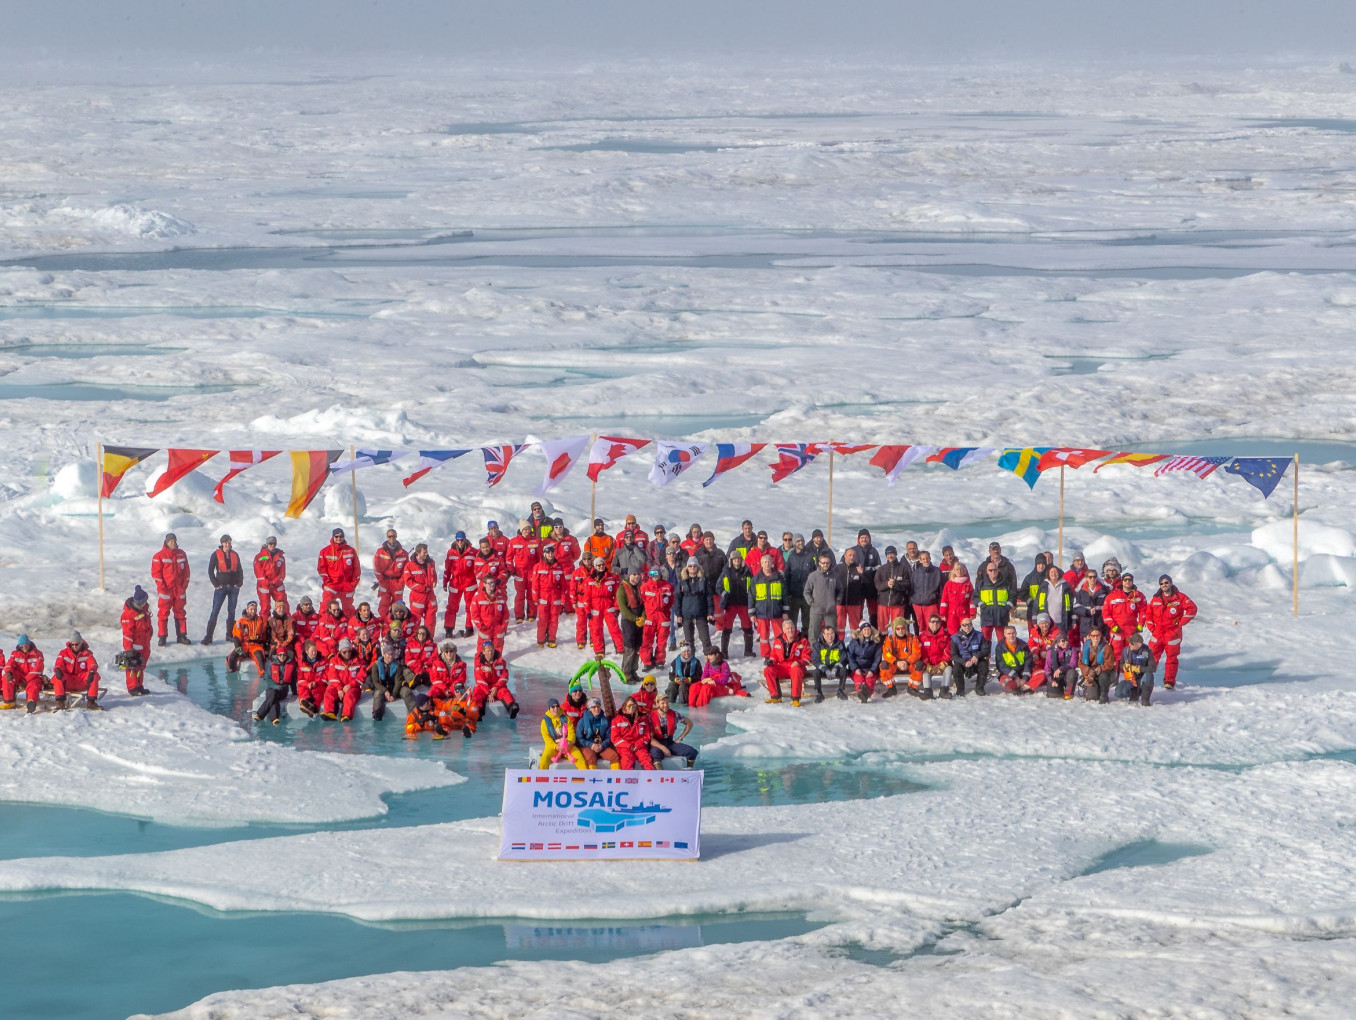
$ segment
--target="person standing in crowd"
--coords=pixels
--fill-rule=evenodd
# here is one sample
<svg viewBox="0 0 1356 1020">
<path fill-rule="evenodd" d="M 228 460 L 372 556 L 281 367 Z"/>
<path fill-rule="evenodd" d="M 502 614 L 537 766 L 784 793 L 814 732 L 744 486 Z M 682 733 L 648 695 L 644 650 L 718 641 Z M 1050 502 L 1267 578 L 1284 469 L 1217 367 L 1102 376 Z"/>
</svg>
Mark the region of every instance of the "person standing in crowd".
<svg viewBox="0 0 1356 1020">
<path fill-rule="evenodd" d="M 625 543 L 625 537 L 628 532 L 634 533 L 634 542 L 644 553 L 648 544 L 648 537 L 644 531 L 638 524 L 635 514 L 626 514 L 623 529 L 615 535 L 615 548 L 620 549 Z"/>
<path fill-rule="evenodd" d="M 538 501 L 534 501 L 531 505 L 528 521 L 532 528 L 533 534 L 540 540 L 544 541 L 550 538 L 555 522 L 546 516 L 542 504 Z"/>
<path fill-rule="evenodd" d="M 837 561 L 836 556 L 825 540 L 823 531 L 819 529 L 813 529 L 811 539 L 806 548 L 812 553 L 812 562 L 818 564 L 820 557 L 827 554 L 831 565 L 836 565 Z"/>
<path fill-rule="evenodd" d="M 782 552 L 786 565 L 784 582 L 788 598 L 788 614 L 797 628 L 803 632 L 809 632 L 810 624 L 809 605 L 805 597 L 805 584 L 818 567 L 813 553 L 806 545 L 803 534 L 791 535 L 791 550 Z M 784 546 L 788 536 L 784 536 Z"/>
<path fill-rule="evenodd" d="M 741 524 L 741 532 L 729 544 L 725 552 L 726 557 L 737 551 L 741 553 L 741 560 L 744 559 L 749 549 L 756 545 L 756 534 L 751 521 L 746 519 Z"/>
<path fill-rule="evenodd" d="M 943 617 L 945 628 L 950 635 L 954 636 L 960 629 L 962 621 L 972 619 L 975 613 L 974 598 L 974 589 L 965 566 L 957 560 L 947 574 L 948 579 L 943 586 L 939 608 L 939 614 Z"/>
<path fill-rule="evenodd" d="M 152 557 L 151 574 L 157 590 L 157 645 L 166 646 L 168 621 L 172 612 L 174 618 L 177 644 L 191 644 L 191 639 L 187 636 L 186 615 L 186 596 L 190 575 L 190 568 L 186 553 L 179 548 L 176 535 L 168 532 L 165 536 L 162 548 Z"/>
<path fill-rule="evenodd" d="M 1038 584 L 1034 599 L 1028 605 L 1028 637 L 1035 628 L 1036 618 L 1043 614 L 1048 615 L 1057 630 L 1062 633 L 1069 633 L 1073 623 L 1074 594 L 1064 580 L 1064 574 L 1057 565 L 1052 562 L 1046 567 L 1046 578 Z"/>
<path fill-rule="evenodd" d="M 943 586 L 945 581 L 939 569 L 932 564 L 930 551 L 922 550 L 919 554 L 918 563 L 912 567 L 910 580 L 912 589 L 911 599 L 917 633 L 921 636 L 928 627 L 928 622 L 932 615 L 938 614 Z"/>
<path fill-rule="evenodd" d="M 858 533 L 855 547 L 854 560 L 864 576 L 865 597 L 864 602 L 866 609 L 866 622 L 873 622 L 877 617 L 878 600 L 874 582 L 875 573 L 882 564 L 881 556 L 872 542 L 870 531 L 863 527 Z"/>
<path fill-rule="evenodd" d="M 868 591 L 874 596 L 874 570 L 867 572 L 857 560 L 857 547 L 853 546 L 844 550 L 841 562 L 835 569 L 839 576 L 841 584 L 836 612 L 837 631 L 843 635 L 855 631 L 862 619 Z"/>
<path fill-rule="evenodd" d="M 1073 623 L 1070 630 L 1071 643 L 1078 645 L 1082 639 L 1092 628 L 1101 626 L 1103 604 L 1108 592 L 1099 580 L 1095 570 L 1088 568 L 1081 583 L 1074 589 L 1073 616 Z"/>
<path fill-rule="evenodd" d="M 780 550 L 770 544 L 767 531 L 759 531 L 756 536 L 755 545 L 745 553 L 745 562 L 751 572 L 756 574 L 764 556 L 768 556 L 772 558 L 774 569 L 778 572 L 783 572 L 785 564 Z"/>
<path fill-rule="evenodd" d="M 209 580 L 214 590 L 211 610 L 204 637 L 201 644 L 207 646 L 212 644 L 219 614 L 224 603 L 227 610 L 225 624 L 226 633 L 231 635 L 234 626 L 238 596 L 244 580 L 243 568 L 239 556 L 232 548 L 232 541 L 230 535 L 222 534 L 218 548 L 209 558 L 208 570 Z"/>
<path fill-rule="evenodd" d="M 593 573 L 593 560 L 591 554 L 586 550 L 581 553 L 578 564 L 570 576 L 570 588 L 576 620 L 576 647 L 582 651 L 590 639 L 592 592 L 590 580 Z"/>
<path fill-rule="evenodd" d="M 810 633 L 817 639 L 825 621 L 836 624 L 838 608 L 844 593 L 844 584 L 839 572 L 835 569 L 831 554 L 823 553 L 817 558 L 817 570 L 809 576 L 802 592 L 809 609 Z"/>
<path fill-rule="evenodd" d="M 514 582 L 514 597 L 513 614 L 515 622 L 521 623 L 534 618 L 535 604 L 530 595 L 532 570 L 540 560 L 540 551 L 543 541 L 530 520 L 524 519 L 519 522 L 518 534 L 510 540 L 508 557 L 511 576 Z"/>
<path fill-rule="evenodd" d="M 1071 590 L 1077 587 L 1083 580 L 1087 571 L 1086 561 L 1082 553 L 1073 553 L 1070 568 L 1064 572 L 1064 579 L 1066 584 Z"/>
<path fill-rule="evenodd" d="M 136 585 L 133 594 L 124 604 L 120 620 L 124 653 L 135 656 L 136 666 L 129 665 L 125 669 L 125 677 L 128 693 L 132 696 L 143 696 L 148 693 L 144 688 L 144 671 L 149 659 L 152 628 L 148 597 L 141 585 Z"/>
<path fill-rule="evenodd" d="M 1102 613 L 1106 626 L 1110 643 L 1117 661 L 1121 660 L 1125 652 L 1130 636 L 1138 633 L 1147 619 L 1148 603 L 1144 595 L 1136 588 L 1133 573 L 1126 572 L 1121 575 L 1119 589 L 1109 592 L 1103 603 Z"/>
<path fill-rule="evenodd" d="M 386 530 L 385 541 L 377 550 L 373 558 L 373 566 L 375 577 L 375 585 L 379 591 L 378 606 L 378 614 L 384 618 L 388 615 L 391 604 L 401 597 L 401 592 L 405 582 L 405 570 L 409 556 L 398 539 L 397 531 L 393 528 Z"/>
<path fill-rule="evenodd" d="M 666 564 L 666 558 L 668 550 L 667 531 L 663 525 L 656 525 L 653 529 L 653 537 L 646 549 L 646 577 L 649 570 L 655 568 L 663 569 Z"/>
<path fill-rule="evenodd" d="M 645 619 L 644 598 L 641 592 L 641 567 L 638 565 L 630 569 L 629 573 L 616 586 L 615 603 L 623 640 L 622 644 L 623 654 L 622 660 L 623 682 L 629 684 L 638 684 L 640 680 L 638 668 Z"/>
<path fill-rule="evenodd" d="M 713 615 L 720 617 L 722 613 L 722 605 L 720 579 L 727 565 L 727 556 L 716 547 L 714 534 L 710 532 L 703 533 L 702 542 L 694 556 L 706 581 L 712 599 Z"/>
<path fill-rule="evenodd" d="M 998 578 L 1001 583 L 1001 587 L 1015 596 L 1017 589 L 1017 580 L 1015 568 L 1009 559 L 1003 555 L 1000 543 L 994 541 L 989 544 L 986 564 L 993 563 L 998 569 Z"/>
<path fill-rule="evenodd" d="M 487 532 L 483 540 L 488 541 L 492 550 L 502 563 L 507 564 L 509 551 L 510 538 L 501 531 L 498 520 L 488 520 L 487 525 Z M 507 598 L 507 590 L 504 597 Z"/>
<path fill-rule="evenodd" d="M 565 568 L 556 561 L 556 548 L 553 542 L 547 541 L 541 546 L 541 560 L 533 567 L 529 580 L 529 591 L 535 609 L 537 646 L 556 648 L 559 620 L 565 604 L 568 577 Z"/>
<path fill-rule="evenodd" d="M 632 526 L 623 532 L 621 541 L 614 551 L 611 563 L 611 571 L 620 578 L 627 578 L 634 572 L 644 576 L 648 559 L 645 549 L 638 544 L 638 539 L 645 534 Z"/>
<path fill-rule="evenodd" d="M 1037 613 L 1034 607 L 1040 585 L 1047 579 L 1047 560 L 1044 553 L 1038 553 L 1034 559 L 1033 569 L 1026 574 L 1017 587 L 1015 601 L 1017 606 L 1026 606 L 1026 617 L 1029 630 Z"/>
<path fill-rule="evenodd" d="M 712 647 L 711 641 L 710 626 L 714 624 L 714 610 L 709 585 L 697 559 L 689 559 L 681 578 L 675 598 L 678 607 L 684 641 L 689 646 L 695 647 L 696 636 L 700 636 L 703 653 Z"/>
<path fill-rule="evenodd" d="M 1175 587 L 1170 575 L 1164 574 L 1159 577 L 1159 591 L 1150 601 L 1146 615 L 1146 623 L 1152 637 L 1150 648 L 1157 666 L 1161 666 L 1164 689 L 1169 690 L 1175 689 L 1183 628 L 1195 618 L 1198 612 L 1197 604 Z"/>
<path fill-rule="evenodd" d="M 604 563 L 604 569 L 610 571 L 612 558 L 615 550 L 616 543 L 612 536 L 607 535 L 605 521 L 601 518 L 595 518 L 593 522 L 593 532 L 584 542 L 583 549 L 591 556 L 595 563 L 600 561 Z"/>
<path fill-rule="evenodd" d="M 277 546 L 277 538 L 270 535 L 254 558 L 253 568 L 256 579 L 256 589 L 261 615 L 269 615 L 274 604 L 281 604 L 285 613 L 289 612 L 288 602 L 285 588 L 286 574 L 286 562 L 285 555 Z"/>
<path fill-rule="evenodd" d="M 897 548 L 892 545 L 885 548 L 885 562 L 876 570 L 874 581 L 877 592 L 877 611 L 876 624 L 882 634 L 889 634 L 895 619 L 906 616 L 910 612 L 912 587 L 910 569 L 898 560 Z"/>
<path fill-rule="evenodd" d="M 334 598 L 339 599 L 345 615 L 352 615 L 354 609 L 353 596 L 361 577 L 361 567 L 354 548 L 346 543 L 343 528 L 335 528 L 332 532 L 331 542 L 320 551 L 317 561 L 317 570 L 322 586 L 322 599 L 327 603 Z"/>
<path fill-rule="evenodd" d="M 465 602 L 468 618 L 461 636 L 468 637 L 474 632 L 469 617 L 470 603 L 476 589 L 476 550 L 468 540 L 464 531 L 457 531 L 445 557 L 442 584 L 448 598 L 443 621 L 445 638 L 455 637 L 457 619 L 461 606 Z"/>
<path fill-rule="evenodd" d="M 642 630 L 640 662 L 648 671 L 663 663 L 668 641 L 671 618 L 674 606 L 674 588 L 665 576 L 668 569 L 664 566 L 651 566 L 648 571 L 648 577 L 642 584 L 640 590 L 644 607 L 644 622 Z M 657 541 L 652 547 L 661 545 Z"/>
<path fill-rule="evenodd" d="M 705 531 L 700 524 L 694 523 L 689 529 L 687 537 L 680 544 L 689 557 L 695 556 L 697 550 L 702 545 L 704 538 Z"/>
<path fill-rule="evenodd" d="M 472 600 L 469 616 L 476 629 L 479 643 L 492 645 L 497 651 L 502 651 L 505 635 L 508 629 L 509 615 L 506 600 L 502 598 L 495 577 L 487 577 Z"/>
<path fill-rule="evenodd" d="M 759 640 L 759 655 L 765 659 L 770 655 L 770 643 L 773 636 L 779 631 L 786 608 L 787 596 L 783 574 L 776 568 L 774 558 L 770 553 L 764 553 L 760 562 L 758 571 L 748 583 L 748 607 L 752 613 Z"/>
<path fill-rule="evenodd" d="M 616 653 L 624 650 L 624 638 L 619 622 L 617 602 L 618 577 L 609 570 L 607 560 L 595 557 L 593 561 L 593 571 L 588 580 L 590 596 L 590 633 L 595 654 L 604 654 L 606 649 L 605 636 L 610 633 Z"/>
<path fill-rule="evenodd" d="M 436 628 L 438 575 L 437 565 L 430 555 L 426 543 L 416 545 L 413 555 L 407 559 L 401 583 L 407 590 L 406 603 L 413 617 L 424 624 L 431 632 Z"/>
<path fill-rule="evenodd" d="M 749 610 L 749 597 L 748 588 L 751 577 L 741 552 L 737 549 L 729 554 L 729 563 L 720 576 L 719 588 L 723 610 L 720 647 L 723 656 L 728 658 L 730 637 L 735 623 L 741 621 L 744 638 L 744 657 L 753 655 L 753 630 Z"/>
<path fill-rule="evenodd" d="M 1012 605 L 1013 591 L 1007 579 L 1010 575 L 1003 570 L 1002 564 L 990 557 L 984 564 L 977 588 L 982 635 L 986 641 L 1000 641 L 1008 622 Z"/>
</svg>

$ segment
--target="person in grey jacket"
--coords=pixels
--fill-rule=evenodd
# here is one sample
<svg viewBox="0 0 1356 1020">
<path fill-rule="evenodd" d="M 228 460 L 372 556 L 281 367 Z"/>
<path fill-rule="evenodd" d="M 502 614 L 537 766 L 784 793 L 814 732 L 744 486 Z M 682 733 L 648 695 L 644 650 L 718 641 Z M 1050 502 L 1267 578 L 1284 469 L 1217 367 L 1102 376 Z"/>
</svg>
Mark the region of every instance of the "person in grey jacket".
<svg viewBox="0 0 1356 1020">
<path fill-rule="evenodd" d="M 794 534 L 793 539 L 793 548 L 783 553 L 785 564 L 785 580 L 788 597 L 788 614 L 802 633 L 809 633 L 809 606 L 804 596 L 805 583 L 818 567 L 814 553 L 807 547 L 803 534 Z"/>
<path fill-rule="evenodd" d="M 616 549 L 613 555 L 611 571 L 624 579 L 629 577 L 633 572 L 644 576 L 648 573 L 649 565 L 645 549 L 637 544 L 635 531 L 629 528 L 625 531 L 622 543 Z"/>
<path fill-rule="evenodd" d="M 829 555 L 823 553 L 818 559 L 818 568 L 806 581 L 803 591 L 804 598 L 809 607 L 810 623 L 810 632 L 818 635 L 825 621 L 836 624 L 838 605 L 844 593 L 843 580 Z"/>
</svg>

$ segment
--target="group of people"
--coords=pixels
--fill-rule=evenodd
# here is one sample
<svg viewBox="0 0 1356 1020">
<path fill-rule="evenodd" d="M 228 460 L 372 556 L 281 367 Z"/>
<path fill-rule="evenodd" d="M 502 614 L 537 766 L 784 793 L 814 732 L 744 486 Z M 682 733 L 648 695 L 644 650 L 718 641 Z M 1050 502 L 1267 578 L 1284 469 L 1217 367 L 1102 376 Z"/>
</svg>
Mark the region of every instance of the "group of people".
<svg viewBox="0 0 1356 1020">
<path fill-rule="evenodd" d="M 689 768 L 697 758 L 698 750 L 684 742 L 693 723 L 674 709 L 670 695 L 658 693 L 655 677 L 646 676 L 636 691 L 628 695 L 619 707 L 611 706 L 610 687 L 606 698 L 588 695 L 576 677 L 571 683 L 563 703 L 552 698 L 539 725 L 544 746 L 537 765 L 544 770 L 557 762 L 572 762 L 577 769 L 656 769 L 665 758 L 685 759 Z"/>
<path fill-rule="evenodd" d="M 201 643 L 212 645 L 222 609 L 232 644 L 229 668 L 251 659 L 269 684 L 296 694 L 303 713 L 350 719 L 363 690 L 382 688 L 372 711 L 399 697 L 413 710 L 426 695 L 434 729 L 480 714 L 491 699 L 517 714 L 502 653 L 506 633 L 513 623 L 534 627 L 537 647 L 556 647 L 563 618 L 574 616 L 574 646 L 603 655 L 610 638 L 628 685 L 669 662 L 669 696 L 675 704 L 702 706 L 714 697 L 748 693 L 728 661 L 736 628 L 743 634 L 742 657 L 760 657 L 769 701 L 800 703 L 808 680 L 820 702 L 827 682 L 845 699 L 849 680 L 858 699 L 895 696 L 900 677 L 909 692 L 924 698 L 966 693 L 967 680 L 980 695 L 993 680 L 1007 691 L 1072 695 L 1079 688 L 1103 702 L 1112 688 L 1146 705 L 1157 673 L 1167 689 L 1176 682 L 1182 632 L 1197 608 L 1164 574 L 1148 597 L 1113 558 L 1097 573 L 1077 554 L 1066 570 L 1043 552 L 1022 581 L 996 541 L 974 575 L 946 545 L 936 559 L 912 541 L 878 551 L 867 528 L 838 555 L 816 529 L 809 539 L 785 530 L 778 546 L 748 521 L 722 550 L 711 532 L 694 523 L 685 535 L 656 525 L 648 534 L 631 514 L 614 535 L 598 517 L 582 542 L 536 502 L 511 537 L 493 521 L 475 544 L 458 530 L 439 567 L 425 542 L 407 551 L 392 528 L 370 561 L 376 604 L 357 600 L 364 567 L 339 527 L 316 559 L 322 607 L 305 597 L 290 611 L 286 555 L 271 536 L 252 559 L 257 597 L 235 616 L 245 569 L 227 534 L 207 560 L 214 599 Z M 185 613 L 191 566 L 175 535 L 169 533 L 150 564 L 157 597 L 154 634 L 147 593 L 138 585 L 122 611 L 123 654 L 118 658 L 130 694 L 140 695 L 152 645 L 165 646 L 172 617 L 177 643 L 190 644 Z M 96 709 L 100 677 L 92 654 L 76 633 L 57 658 L 50 682 L 60 708 L 71 691 Z M 5 663 L 2 708 L 15 708 L 17 692 L 43 689 L 42 657 L 29 641 Z M 464 662 L 451 639 L 474 637 L 477 651 Z M 265 712 L 276 721 L 282 702 L 279 696 Z M 435 638 L 442 596 L 442 644 Z"/>
</svg>

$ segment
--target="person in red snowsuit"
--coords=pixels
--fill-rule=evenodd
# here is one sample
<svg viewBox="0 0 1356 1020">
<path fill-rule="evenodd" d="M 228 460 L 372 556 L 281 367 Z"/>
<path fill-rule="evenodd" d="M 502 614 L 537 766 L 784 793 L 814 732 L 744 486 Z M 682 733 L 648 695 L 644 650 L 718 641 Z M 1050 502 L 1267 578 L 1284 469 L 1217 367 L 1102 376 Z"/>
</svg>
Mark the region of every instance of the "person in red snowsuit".
<svg viewBox="0 0 1356 1020">
<path fill-rule="evenodd" d="M 579 541 L 571 535 L 561 519 L 557 518 L 551 532 L 550 540 L 555 546 L 557 563 L 566 571 L 566 585 L 565 600 L 566 612 L 572 612 L 576 604 L 576 593 L 574 589 L 574 576 L 581 554 L 581 547 Z"/>
<path fill-rule="evenodd" d="M 509 616 L 507 605 L 500 597 L 496 581 L 491 577 L 487 577 L 482 586 L 473 598 L 469 615 L 477 631 L 479 643 L 492 645 L 497 651 L 502 651 L 504 638 L 508 628 Z"/>
<path fill-rule="evenodd" d="M 144 689 L 144 670 L 149 659 L 152 631 L 148 595 L 138 584 L 132 596 L 125 601 L 120 620 L 124 652 L 135 653 L 139 660 L 139 666 L 125 669 L 127 691 L 133 696 L 143 696 L 147 693 Z"/>
<path fill-rule="evenodd" d="M 939 613 L 943 618 L 945 628 L 948 634 L 953 636 L 959 631 L 962 619 L 973 619 L 975 614 L 974 597 L 974 589 L 965 566 L 958 562 L 950 570 L 949 578 L 943 586 L 939 608 Z"/>
<path fill-rule="evenodd" d="M 345 616 L 353 613 L 353 596 L 361 577 L 361 568 L 355 549 L 346 543 L 343 529 L 335 528 L 332 533 L 332 541 L 320 551 L 317 561 L 317 570 L 323 587 L 322 598 L 326 603 L 335 598 L 339 599 Z"/>
<path fill-rule="evenodd" d="M 158 644 L 162 646 L 166 644 L 169 616 L 173 614 L 175 622 L 177 644 L 192 644 L 187 635 L 186 618 L 186 595 L 190 574 L 188 558 L 178 546 L 176 535 L 169 533 L 165 537 L 163 547 L 152 557 L 151 574 L 157 590 L 157 624 Z"/>
<path fill-rule="evenodd" d="M 314 640 L 305 640 L 300 655 L 296 657 L 297 671 L 297 693 L 299 701 L 299 708 L 309 717 L 313 717 L 319 712 L 324 696 L 327 684 L 328 662 L 321 654 Z"/>
<path fill-rule="evenodd" d="M 288 603 L 285 589 L 286 571 L 286 563 L 285 554 L 277 548 L 277 538 L 270 535 L 253 560 L 253 567 L 256 580 L 257 599 L 261 616 L 269 616 L 273 602 L 280 603 L 288 612 Z"/>
<path fill-rule="evenodd" d="M 1032 670 L 1029 685 L 1032 690 L 1036 690 L 1047 682 L 1046 664 L 1050 651 L 1065 634 L 1059 627 L 1054 624 L 1049 614 L 1043 612 L 1036 615 L 1033 626 L 1029 631 L 1027 642 L 1032 658 Z"/>
<path fill-rule="evenodd" d="M 414 636 L 406 643 L 403 662 L 415 674 L 428 671 L 439 656 L 439 650 L 431 631 L 427 626 L 420 624 Z"/>
<path fill-rule="evenodd" d="M 605 654 L 605 630 L 611 634 L 616 652 L 620 654 L 624 645 L 616 602 L 616 592 L 621 580 L 607 568 L 606 561 L 595 558 L 593 572 L 587 580 L 590 599 L 590 633 L 595 654 Z"/>
<path fill-rule="evenodd" d="M 415 551 L 406 564 L 402 583 L 408 589 L 406 601 L 413 617 L 423 623 L 432 634 L 436 626 L 438 575 L 436 562 L 429 555 L 427 545 L 422 543 L 415 547 Z"/>
<path fill-rule="evenodd" d="M 427 670 L 430 686 L 428 693 L 432 698 L 440 700 L 456 696 L 459 688 L 464 694 L 468 678 L 467 665 L 459 656 L 456 645 L 450 641 L 444 641 L 440 647 L 437 659 L 430 663 Z"/>
<path fill-rule="evenodd" d="M 664 662 L 672 620 L 673 600 L 673 585 L 663 578 L 661 569 L 651 567 L 648 579 L 641 585 L 640 592 L 643 602 L 645 620 L 642 629 L 640 660 L 645 669 L 651 669 Z"/>
<path fill-rule="evenodd" d="M 485 537 L 480 540 L 474 563 L 476 581 L 478 585 L 488 577 L 493 577 L 498 581 L 505 580 L 508 571 L 505 559 L 495 551 L 489 538 Z"/>
<path fill-rule="evenodd" d="M 314 638 L 321 622 L 321 616 L 315 609 L 310 596 L 303 596 L 298 605 L 298 609 L 291 617 L 294 634 L 295 656 L 299 662 L 306 643 Z"/>
<path fill-rule="evenodd" d="M 25 634 L 20 634 L 14 651 L 0 673 L 0 709 L 16 709 L 16 687 L 22 685 L 25 691 L 29 713 L 37 712 L 45 677 L 44 672 L 45 662 L 44 655 Z"/>
<path fill-rule="evenodd" d="M 645 531 L 639 527 L 636 516 L 633 514 L 629 514 L 625 517 L 623 530 L 617 533 L 614 539 L 614 549 L 620 549 L 625 543 L 625 537 L 628 532 L 634 532 L 636 545 L 643 550 L 647 550 L 649 537 Z"/>
<path fill-rule="evenodd" d="M 617 713 L 610 721 L 610 739 L 620 758 L 621 769 L 629 770 L 638 768 L 652 770 L 656 768 L 649 751 L 651 733 L 647 716 L 642 712 L 636 698 L 628 696 Z"/>
<path fill-rule="evenodd" d="M 347 622 L 345 632 L 342 636 L 347 636 L 354 640 L 359 629 L 367 629 L 370 638 L 378 638 L 384 629 L 382 620 L 372 612 L 369 602 L 361 602 Z"/>
<path fill-rule="evenodd" d="M 401 597 L 401 592 L 405 584 L 405 571 L 409 556 L 399 541 L 395 529 L 388 529 L 385 541 L 373 556 L 373 568 L 379 593 L 377 613 L 384 618 L 387 614 L 392 603 Z"/>
<path fill-rule="evenodd" d="M 539 563 L 542 541 L 529 521 L 523 520 L 520 524 L 519 533 L 509 543 L 508 561 L 511 574 L 514 579 L 514 602 L 513 613 L 516 623 L 535 617 L 535 605 L 530 595 L 532 569 Z"/>
<path fill-rule="evenodd" d="M 1120 575 L 1118 587 L 1107 595 L 1102 605 L 1102 612 L 1108 636 L 1117 662 L 1122 660 L 1130 637 L 1144 626 L 1148 612 L 1148 602 L 1143 594 L 1135 586 L 1133 574 L 1127 572 Z"/>
<path fill-rule="evenodd" d="M 576 638 L 577 648 L 582 650 L 589 640 L 592 598 L 589 580 L 593 572 L 593 556 L 585 550 L 581 555 L 579 564 L 570 577 L 570 585 L 576 619 Z"/>
<path fill-rule="evenodd" d="M 471 694 L 471 701 L 480 717 L 484 717 L 486 701 L 493 699 L 502 703 L 507 707 L 509 718 L 515 718 L 519 710 L 519 706 L 508 687 L 509 676 L 507 666 L 499 650 L 489 643 L 483 643 L 475 659 L 474 674 L 474 687 Z"/>
<path fill-rule="evenodd" d="M 329 601 L 325 614 L 321 616 L 313 636 L 322 656 L 328 660 L 336 654 L 340 640 L 347 638 L 349 622 L 339 598 L 335 597 Z"/>
<path fill-rule="evenodd" d="M 780 633 L 772 639 L 769 657 L 765 658 L 764 678 L 769 694 L 768 703 L 780 703 L 782 698 L 781 682 L 790 679 L 793 704 L 798 704 L 802 694 L 803 684 L 811 654 L 810 644 L 798 630 L 790 617 L 784 617 L 781 622 Z"/>
<path fill-rule="evenodd" d="M 323 702 L 322 718 L 330 720 L 350 721 L 361 694 L 368 667 L 362 660 L 351 641 L 345 638 L 340 641 L 336 655 L 329 660 L 326 676 L 327 681 Z"/>
<path fill-rule="evenodd" d="M 556 561 L 554 543 L 547 542 L 542 545 L 540 562 L 534 565 L 529 579 L 531 595 L 537 621 L 537 647 L 556 647 L 559 619 L 564 607 L 568 575 L 565 569 Z"/>
<path fill-rule="evenodd" d="M 464 600 L 468 615 L 467 625 L 462 636 L 469 637 L 474 632 L 469 618 L 470 603 L 477 586 L 476 567 L 476 550 L 470 543 L 463 531 L 458 531 L 446 554 L 442 582 L 444 590 L 447 594 L 447 604 L 444 616 L 444 637 L 454 636 L 459 611 Z"/>
<path fill-rule="evenodd" d="M 1175 587 L 1170 576 L 1165 574 L 1159 578 L 1159 591 L 1149 602 L 1145 621 L 1151 634 L 1150 649 L 1154 657 L 1156 666 L 1161 668 L 1164 688 L 1169 690 L 1175 687 L 1183 628 L 1195 618 L 1199 609 L 1192 600 Z"/>
<path fill-rule="evenodd" d="M 510 539 L 500 531 L 498 521 L 490 520 L 487 524 L 487 533 L 481 542 L 488 542 L 493 552 L 503 562 L 507 562 Z"/>
<path fill-rule="evenodd" d="M 100 675 L 95 657 L 78 630 L 73 632 L 70 639 L 57 655 L 51 672 L 57 710 L 64 710 L 67 706 L 66 696 L 68 692 L 84 692 L 84 707 L 93 710 L 101 710 L 98 704 Z"/>
</svg>

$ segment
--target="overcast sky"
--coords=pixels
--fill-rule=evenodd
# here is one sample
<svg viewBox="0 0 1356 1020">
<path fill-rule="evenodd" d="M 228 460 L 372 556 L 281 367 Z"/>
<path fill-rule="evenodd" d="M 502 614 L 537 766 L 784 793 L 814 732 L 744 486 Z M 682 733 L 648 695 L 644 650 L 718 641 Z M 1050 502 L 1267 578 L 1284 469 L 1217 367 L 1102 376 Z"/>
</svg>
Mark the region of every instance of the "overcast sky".
<svg viewBox="0 0 1356 1020">
<path fill-rule="evenodd" d="M 0 47 L 45 56 L 96 53 L 113 57 L 147 51 L 227 55 L 249 50 L 408 51 L 451 56 L 502 51 L 543 51 L 563 57 L 615 52 L 682 55 L 748 50 L 838 54 L 855 53 L 941 60 L 977 55 L 1159 55 L 1302 54 L 1347 56 L 1356 49 L 1356 0 L 99 0 L 0 0 Z"/>
</svg>

